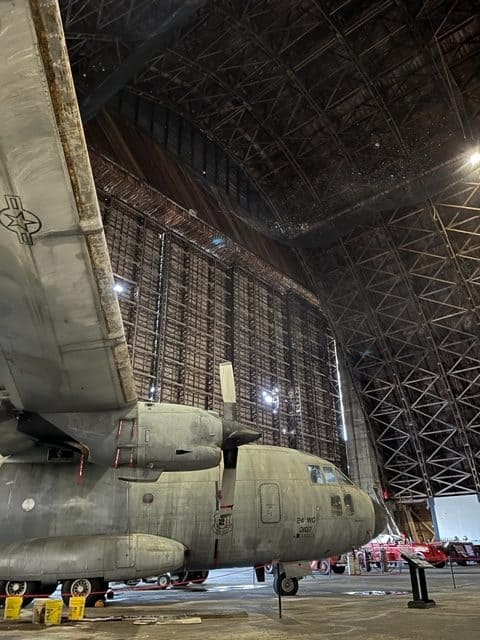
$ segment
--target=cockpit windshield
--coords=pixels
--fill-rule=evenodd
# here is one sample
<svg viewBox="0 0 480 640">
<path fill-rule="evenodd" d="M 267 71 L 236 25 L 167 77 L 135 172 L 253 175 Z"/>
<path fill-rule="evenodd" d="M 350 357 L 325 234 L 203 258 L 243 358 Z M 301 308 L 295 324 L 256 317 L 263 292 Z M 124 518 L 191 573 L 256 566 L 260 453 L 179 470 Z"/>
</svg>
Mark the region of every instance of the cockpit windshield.
<svg viewBox="0 0 480 640">
<path fill-rule="evenodd" d="M 352 485 L 353 483 L 349 478 L 338 469 L 335 470 L 340 484 L 345 484 Z"/>
<path fill-rule="evenodd" d="M 318 465 L 307 465 L 309 475 L 310 479 L 313 484 L 342 484 L 353 485 L 352 481 L 338 469 L 332 465 L 326 465 L 321 467 Z"/>
</svg>

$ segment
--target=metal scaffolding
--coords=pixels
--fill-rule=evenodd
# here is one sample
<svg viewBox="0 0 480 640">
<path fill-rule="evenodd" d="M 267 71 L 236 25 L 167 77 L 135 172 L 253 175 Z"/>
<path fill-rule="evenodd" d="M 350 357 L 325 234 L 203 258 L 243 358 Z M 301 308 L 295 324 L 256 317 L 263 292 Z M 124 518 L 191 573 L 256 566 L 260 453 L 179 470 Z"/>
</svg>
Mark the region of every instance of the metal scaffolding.
<svg viewBox="0 0 480 640">
<path fill-rule="evenodd" d="M 322 277 L 326 303 L 351 365 L 368 414 L 378 449 L 383 459 L 383 468 L 392 493 L 399 500 L 408 501 L 439 495 L 480 492 L 480 407 L 478 403 L 480 388 L 479 320 L 480 316 L 480 260 L 479 253 L 480 221 L 480 183 L 472 179 L 444 192 L 418 209 L 399 209 L 386 219 L 379 219 L 369 227 L 351 233 L 324 257 Z"/>
<path fill-rule="evenodd" d="M 156 207 L 152 190 L 143 200 L 132 182 L 137 205 L 143 203 L 145 211 L 129 202 L 127 179 L 116 183 L 110 172 L 108 186 L 103 172 L 97 179 L 106 235 L 139 396 L 143 400 L 189 404 L 211 410 L 222 411 L 218 366 L 224 360 L 233 360 L 237 389 L 238 417 L 244 423 L 262 431 L 262 443 L 293 447 L 321 455 L 339 464 L 344 465 L 344 443 L 341 439 L 337 372 L 333 339 L 324 315 L 310 295 L 301 296 L 302 288 L 237 247 L 223 248 L 223 259 L 200 247 L 203 237 L 211 250 L 211 238 L 205 234 L 205 224 L 190 218 L 188 227 L 179 223 L 181 208 L 159 194 Z M 183 232 L 183 238 L 160 223 L 155 211 L 179 225 Z M 116 195 L 113 185 L 122 184 Z M 122 170 L 114 167 L 115 176 Z"/>
</svg>

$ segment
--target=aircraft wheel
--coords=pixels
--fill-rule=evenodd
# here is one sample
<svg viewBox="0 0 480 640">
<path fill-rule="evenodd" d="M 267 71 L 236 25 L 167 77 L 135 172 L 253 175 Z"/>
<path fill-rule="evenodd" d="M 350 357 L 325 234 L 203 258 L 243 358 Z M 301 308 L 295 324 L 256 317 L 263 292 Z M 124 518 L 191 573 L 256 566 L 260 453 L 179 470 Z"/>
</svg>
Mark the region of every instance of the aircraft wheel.
<svg viewBox="0 0 480 640">
<path fill-rule="evenodd" d="M 87 607 L 98 606 L 103 606 L 105 595 L 108 588 L 108 583 L 99 578 L 80 578 L 66 581 L 62 584 L 62 598 L 67 605 L 71 596 L 82 596 L 86 598 L 85 604 Z"/>
<path fill-rule="evenodd" d="M 332 571 L 337 574 L 343 574 L 345 571 L 345 566 L 340 566 L 332 565 L 331 568 Z"/>
<path fill-rule="evenodd" d="M 6 581 L 0 581 L 0 609 L 4 607 L 5 601 L 5 585 Z"/>
<path fill-rule="evenodd" d="M 190 580 L 188 577 L 188 572 L 184 571 L 185 572 L 177 572 L 173 574 L 172 575 L 171 579 L 171 583 L 174 587 L 177 586 L 185 586 L 189 584 Z"/>
<path fill-rule="evenodd" d="M 293 596 L 297 593 L 298 589 L 298 579 L 294 577 L 287 577 L 285 573 L 281 573 L 279 577 L 275 576 L 273 583 L 273 588 L 276 594 L 279 594 L 280 589 L 280 595 L 289 596 Z"/>
<path fill-rule="evenodd" d="M 169 574 L 161 574 L 157 579 L 157 584 L 160 588 L 164 589 L 168 587 L 169 586 L 171 582 Z"/>
<path fill-rule="evenodd" d="M 23 596 L 23 606 L 27 606 L 33 599 L 41 593 L 40 588 L 40 583 L 36 581 L 17 581 L 13 580 L 4 582 L 4 591 L 6 596 Z"/>
<path fill-rule="evenodd" d="M 209 573 L 208 571 L 197 571 L 195 572 L 188 572 L 187 576 L 190 581 L 195 584 L 202 584 L 207 580 Z"/>
<path fill-rule="evenodd" d="M 446 566 L 446 562 L 445 561 L 441 561 L 434 563 L 434 565 L 437 568 L 444 568 Z"/>
</svg>

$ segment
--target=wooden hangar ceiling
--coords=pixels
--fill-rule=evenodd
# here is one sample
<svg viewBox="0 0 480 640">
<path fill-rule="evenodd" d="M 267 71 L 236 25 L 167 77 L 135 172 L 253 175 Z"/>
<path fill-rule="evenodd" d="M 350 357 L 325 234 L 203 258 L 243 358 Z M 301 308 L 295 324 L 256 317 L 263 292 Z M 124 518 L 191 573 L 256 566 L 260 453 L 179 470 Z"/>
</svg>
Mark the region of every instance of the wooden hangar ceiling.
<svg viewBox="0 0 480 640">
<path fill-rule="evenodd" d="M 200 216 L 210 209 L 210 223 L 247 241 L 250 229 L 281 245 L 261 239 L 261 251 L 283 253 L 287 270 L 316 290 L 328 313 L 362 405 L 392 496 L 404 501 L 480 490 L 480 347 L 480 184 L 479 175 L 480 81 L 480 23 L 477 0 L 298 0 L 147 1 L 141 0 L 60 0 L 77 90 L 90 141 L 151 182 L 162 179 L 181 201 L 193 196 L 181 191 L 181 173 L 170 169 L 181 166 L 188 184 L 197 185 Z M 165 150 L 169 170 L 155 171 L 151 141 Z"/>
</svg>

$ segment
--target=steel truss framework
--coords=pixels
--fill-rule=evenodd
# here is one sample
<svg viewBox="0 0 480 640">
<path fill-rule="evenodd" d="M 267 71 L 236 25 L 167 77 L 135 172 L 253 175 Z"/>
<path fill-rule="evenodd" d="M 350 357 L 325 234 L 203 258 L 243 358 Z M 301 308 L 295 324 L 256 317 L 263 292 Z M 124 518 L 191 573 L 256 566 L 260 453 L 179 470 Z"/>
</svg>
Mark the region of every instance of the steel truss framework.
<svg viewBox="0 0 480 640">
<path fill-rule="evenodd" d="M 316 304 L 285 288 L 285 277 L 267 281 L 237 261 L 220 260 L 198 247 L 199 230 L 189 227 L 196 245 L 167 230 L 151 213 L 161 208 L 168 219 L 179 218 L 181 208 L 158 194 L 158 202 L 143 200 L 145 212 L 128 203 L 128 184 L 124 179 L 117 195 L 111 181 L 99 191 L 106 234 L 137 385 L 139 397 L 146 400 L 190 404 L 211 410 L 222 410 L 218 366 L 221 361 L 232 358 L 236 377 L 239 420 L 263 431 L 263 443 L 294 447 L 321 455 L 339 464 L 344 464 L 344 445 L 340 432 L 339 395 L 334 342 L 325 317 Z"/>
<path fill-rule="evenodd" d="M 392 200 L 417 202 L 431 179 L 437 179 L 445 160 L 468 150 L 464 141 L 478 132 L 479 84 L 476 62 L 480 48 L 478 8 L 475 0 L 439 0 L 435 2 L 388 0 L 322 1 L 306 0 L 227 0 L 207 3 L 192 22 L 180 32 L 168 47 L 146 57 L 143 68 L 130 83 L 125 70 L 125 81 L 131 91 L 150 101 L 152 115 L 156 104 L 166 106 L 187 119 L 225 150 L 271 207 L 256 210 L 256 215 L 269 216 L 270 227 L 285 238 L 303 235 L 340 219 L 373 197 L 377 206 L 391 206 Z M 114 69 L 121 69 L 176 4 L 135 0 L 61 0 L 65 26 L 78 92 L 88 97 Z M 325 240 L 325 231 L 316 241 Z"/>
<path fill-rule="evenodd" d="M 471 180 L 441 194 L 418 209 L 399 209 L 389 216 L 348 235 L 323 260 L 322 286 L 327 304 L 347 357 L 353 369 L 367 412 L 388 484 L 395 498 L 406 501 L 438 495 L 480 492 L 480 182 Z"/>
</svg>

